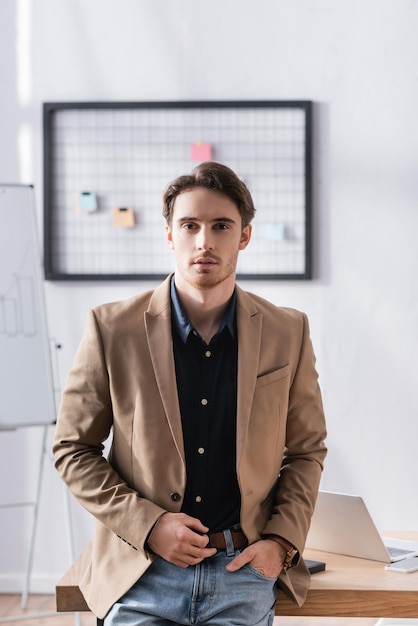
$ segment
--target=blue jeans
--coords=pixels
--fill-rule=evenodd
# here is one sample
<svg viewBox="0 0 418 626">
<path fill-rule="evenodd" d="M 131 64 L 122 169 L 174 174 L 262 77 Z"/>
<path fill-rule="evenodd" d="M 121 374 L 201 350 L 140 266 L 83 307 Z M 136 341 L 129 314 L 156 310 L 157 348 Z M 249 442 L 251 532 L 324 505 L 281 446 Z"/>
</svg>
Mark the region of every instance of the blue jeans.
<svg viewBox="0 0 418 626">
<path fill-rule="evenodd" d="M 230 573 L 224 567 L 239 552 L 222 550 L 212 557 L 195 566 L 183 568 L 174 565 L 158 557 L 140 579 L 112 608 L 104 620 L 104 626 L 171 626 L 175 625 L 246 626 L 272 626 L 274 617 L 275 593 L 275 579 L 266 578 L 250 565 L 245 566 L 236 572 Z"/>
</svg>

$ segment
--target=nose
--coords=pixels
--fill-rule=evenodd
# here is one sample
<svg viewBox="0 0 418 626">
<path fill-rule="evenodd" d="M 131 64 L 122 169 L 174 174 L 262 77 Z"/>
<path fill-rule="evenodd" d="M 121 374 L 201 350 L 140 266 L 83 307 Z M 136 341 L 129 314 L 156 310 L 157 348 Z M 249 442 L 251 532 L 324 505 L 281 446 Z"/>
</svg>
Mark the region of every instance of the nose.
<svg viewBox="0 0 418 626">
<path fill-rule="evenodd" d="M 211 229 L 208 227 L 202 226 L 199 231 L 196 237 L 196 245 L 199 250 L 209 250 L 213 249 L 213 237 Z"/>
</svg>

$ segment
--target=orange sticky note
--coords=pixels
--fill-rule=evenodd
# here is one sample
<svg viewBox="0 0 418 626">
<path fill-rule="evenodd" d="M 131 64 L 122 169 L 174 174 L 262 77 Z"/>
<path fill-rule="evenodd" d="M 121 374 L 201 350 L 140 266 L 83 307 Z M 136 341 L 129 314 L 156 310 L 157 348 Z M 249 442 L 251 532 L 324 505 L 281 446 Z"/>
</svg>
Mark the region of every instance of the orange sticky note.
<svg viewBox="0 0 418 626">
<path fill-rule="evenodd" d="M 115 208 L 113 211 L 113 225 L 118 228 L 129 228 L 133 227 L 135 223 L 134 214 L 132 208 L 120 207 L 122 208 Z"/>
<path fill-rule="evenodd" d="M 212 149 L 211 144 L 207 143 L 200 142 L 198 143 L 193 143 L 191 146 L 191 157 L 192 161 L 210 161 L 212 158 Z"/>
</svg>

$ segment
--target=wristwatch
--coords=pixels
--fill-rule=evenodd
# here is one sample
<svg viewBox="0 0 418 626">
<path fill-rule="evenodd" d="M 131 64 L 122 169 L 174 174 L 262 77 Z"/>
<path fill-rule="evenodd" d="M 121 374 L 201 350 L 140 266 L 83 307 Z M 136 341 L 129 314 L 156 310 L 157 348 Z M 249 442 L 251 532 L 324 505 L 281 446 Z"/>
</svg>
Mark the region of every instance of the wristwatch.
<svg viewBox="0 0 418 626">
<path fill-rule="evenodd" d="M 294 546 L 288 547 L 290 544 L 286 542 L 280 537 L 276 535 L 267 535 L 263 537 L 266 539 L 270 539 L 274 541 L 283 547 L 286 551 L 286 555 L 283 564 L 283 572 L 285 572 L 292 567 L 297 564 L 299 552 Z"/>
<path fill-rule="evenodd" d="M 286 571 L 285 572 L 294 565 L 296 564 L 296 558 L 298 554 L 298 550 L 293 547 L 286 552 L 286 556 L 283 565 L 283 571 Z"/>
</svg>

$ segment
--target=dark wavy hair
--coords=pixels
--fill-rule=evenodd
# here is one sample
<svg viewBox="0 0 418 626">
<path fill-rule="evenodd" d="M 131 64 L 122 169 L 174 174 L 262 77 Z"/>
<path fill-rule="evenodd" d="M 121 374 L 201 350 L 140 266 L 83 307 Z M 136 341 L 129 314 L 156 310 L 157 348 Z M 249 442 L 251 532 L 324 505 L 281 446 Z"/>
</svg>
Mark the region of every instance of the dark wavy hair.
<svg viewBox="0 0 418 626">
<path fill-rule="evenodd" d="M 255 209 L 251 195 L 244 182 L 237 176 L 233 170 L 222 164 L 215 162 L 203 162 L 193 169 L 190 175 L 183 175 L 178 177 L 169 184 L 166 189 L 163 198 L 163 215 L 167 223 L 171 224 L 175 200 L 177 196 L 196 187 L 200 187 L 221 192 L 232 200 L 237 207 L 241 217 L 243 228 L 251 222 L 255 213 Z"/>
</svg>

